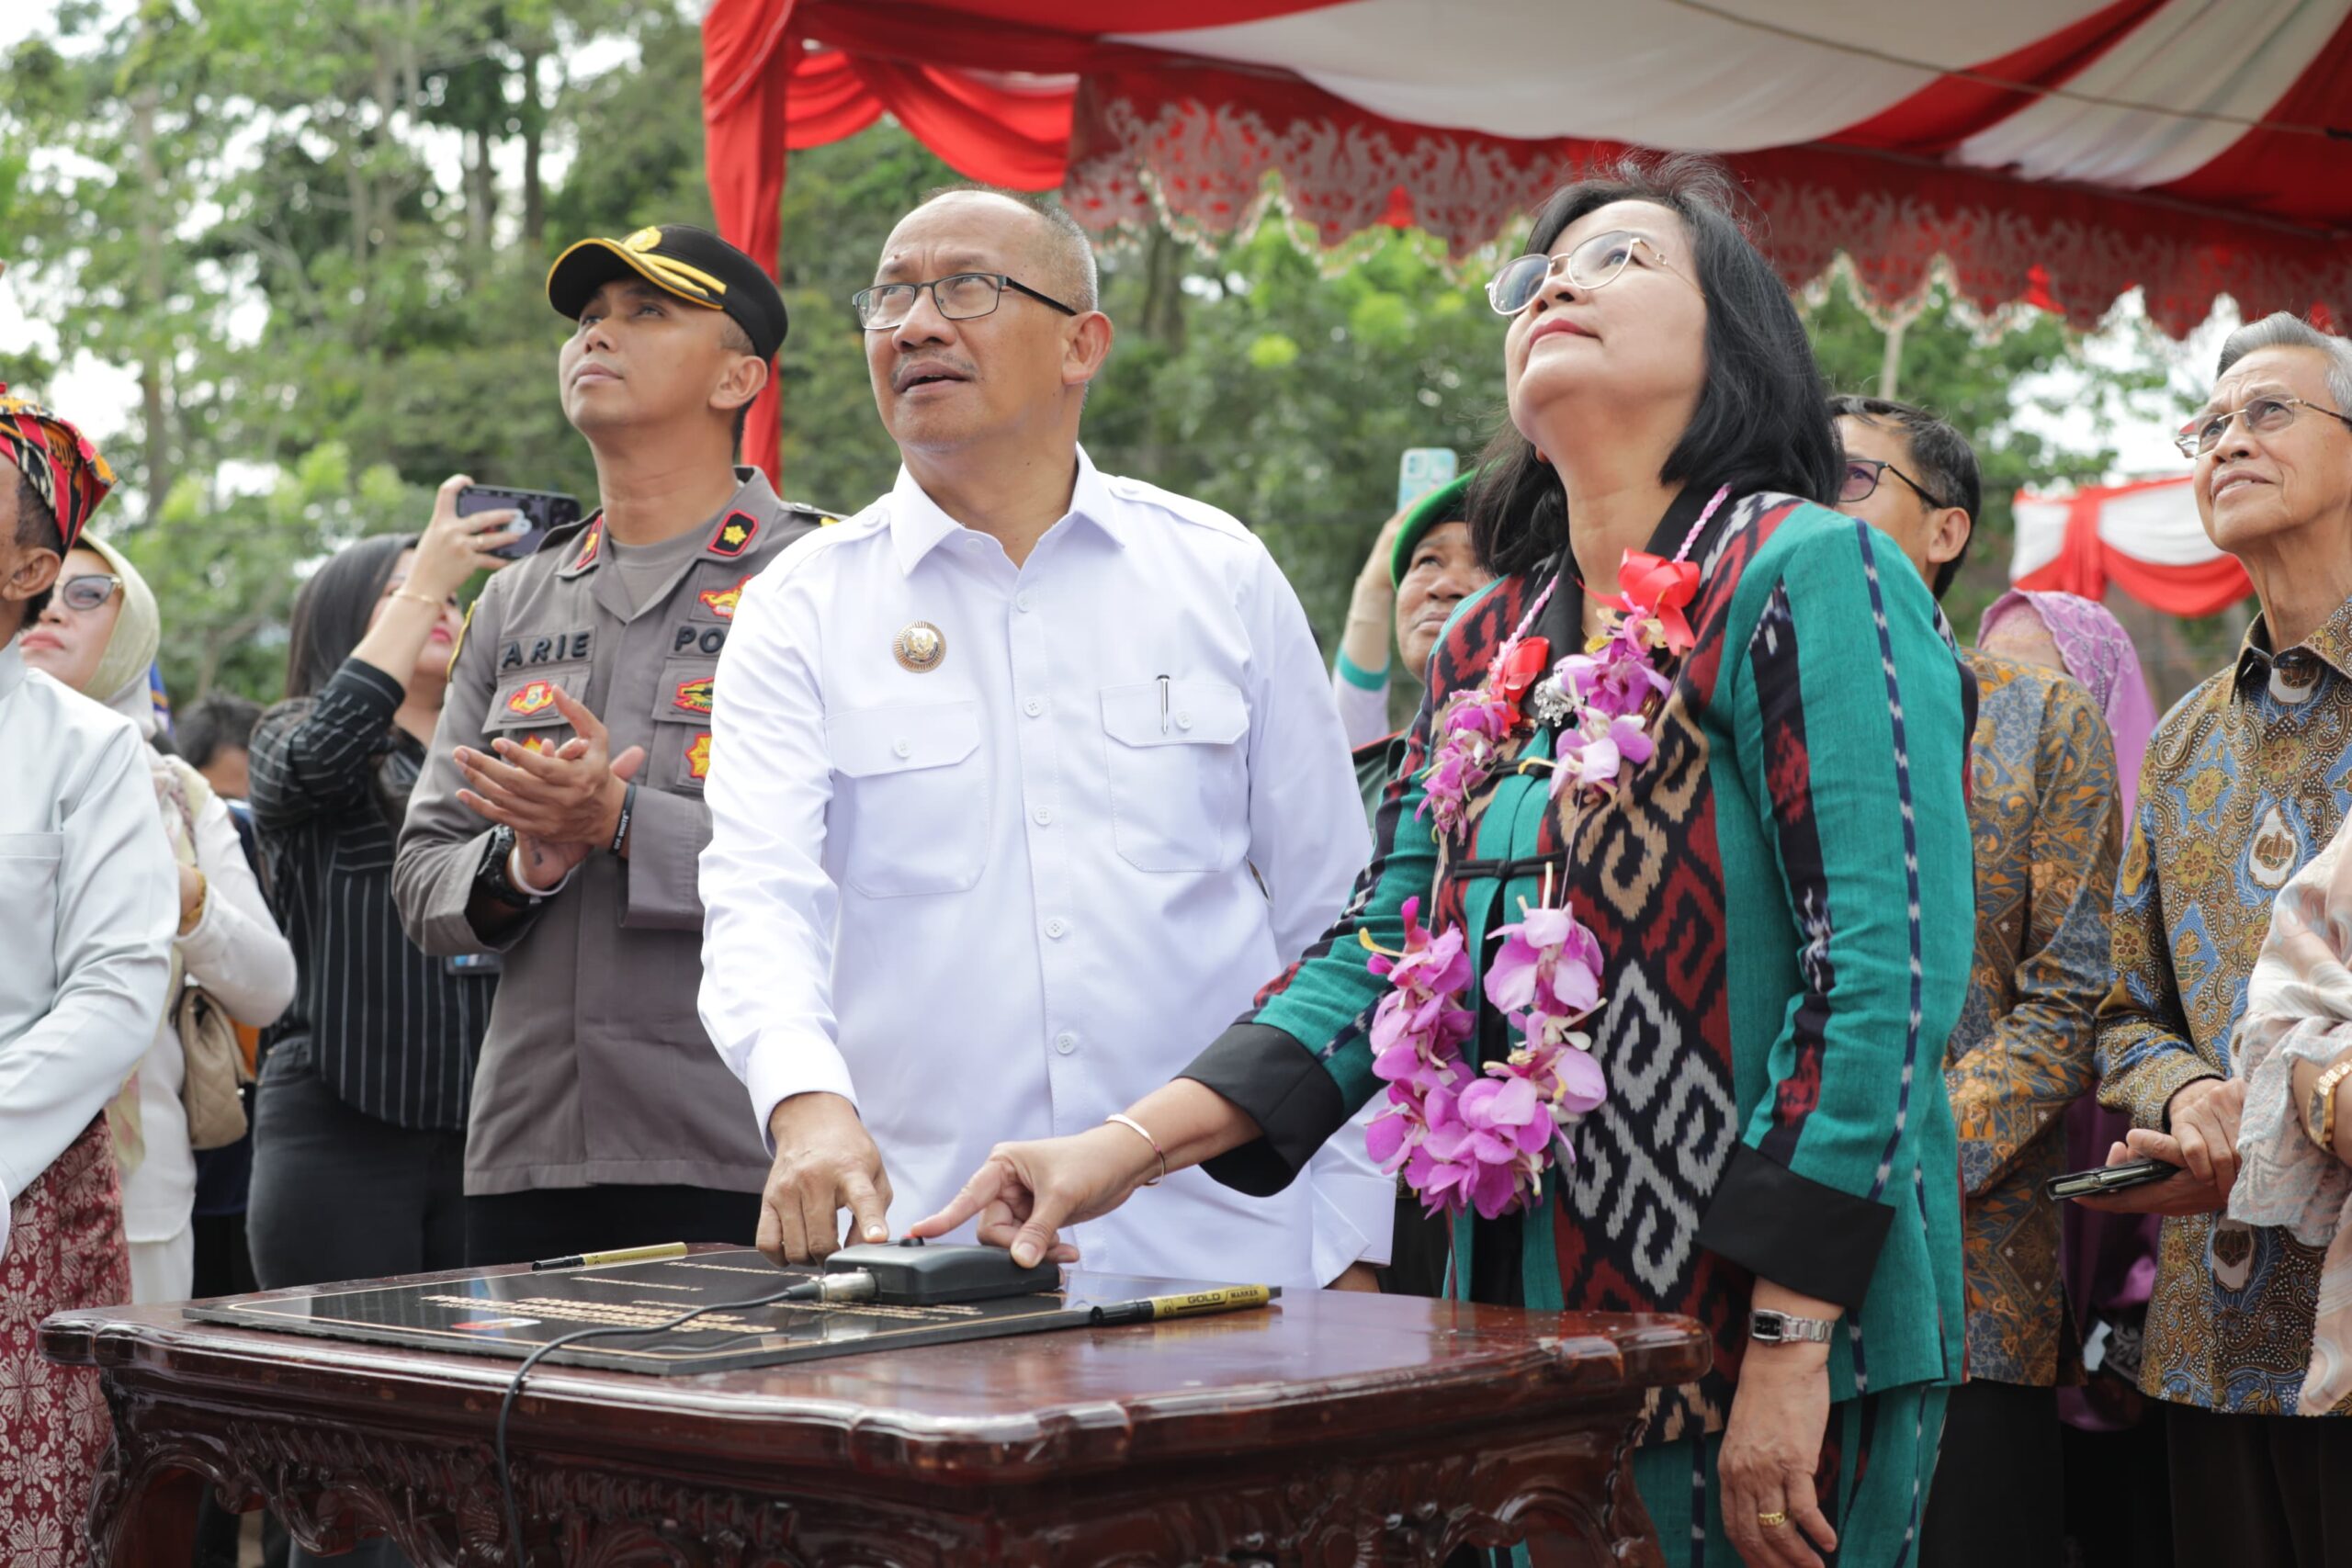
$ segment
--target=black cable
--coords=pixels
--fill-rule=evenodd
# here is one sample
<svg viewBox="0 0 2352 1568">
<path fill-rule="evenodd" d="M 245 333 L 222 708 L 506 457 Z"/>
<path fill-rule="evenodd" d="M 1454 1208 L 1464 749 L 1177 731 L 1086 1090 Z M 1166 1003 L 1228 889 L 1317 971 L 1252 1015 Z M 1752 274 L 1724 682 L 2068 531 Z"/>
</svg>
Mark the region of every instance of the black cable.
<svg viewBox="0 0 2352 1568">
<path fill-rule="evenodd" d="M 517 1366 L 502 1400 L 494 1431 L 494 1447 L 505 1523 L 517 1568 L 527 1568 L 528 1558 L 520 1526 L 520 1517 L 507 1451 L 507 1432 L 510 1416 L 529 1372 L 541 1359 L 556 1350 L 582 1340 L 607 1336 L 660 1334 L 669 1332 L 700 1316 L 716 1312 L 747 1310 L 790 1301 L 816 1301 L 826 1299 L 826 1281 L 821 1279 L 807 1280 L 771 1294 L 743 1301 L 708 1303 L 654 1325 L 603 1325 L 566 1333 L 537 1348 Z M 741 1332 L 729 1337 L 745 1337 Z"/>
</svg>

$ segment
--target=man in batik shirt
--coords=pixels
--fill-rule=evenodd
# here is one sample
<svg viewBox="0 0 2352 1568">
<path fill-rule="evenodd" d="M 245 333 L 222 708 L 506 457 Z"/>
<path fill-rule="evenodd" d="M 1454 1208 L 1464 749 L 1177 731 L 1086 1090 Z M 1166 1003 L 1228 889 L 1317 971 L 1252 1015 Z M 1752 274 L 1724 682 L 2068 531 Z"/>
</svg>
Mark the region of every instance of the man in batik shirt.
<svg viewBox="0 0 2352 1568">
<path fill-rule="evenodd" d="M 2109 908 L 2119 853 L 2118 786 L 2111 735 L 2093 696 L 2061 672 L 1972 650 L 1965 657 L 1978 690 L 1968 780 L 1976 897 L 1975 947 L 1966 1003 L 1947 1047 L 1945 1077 L 1960 1136 L 1967 1303 L 1967 1381 L 1950 1401 L 1938 1474 L 1920 1536 L 1924 1568 L 1998 1562 L 2006 1568 L 2057 1568 L 2064 1534 L 2057 1384 L 2076 1360 L 2060 1292 L 2060 1217 L 2041 1184 L 2064 1168 L 2063 1112 L 2092 1085 L 2097 1010 L 2109 982 Z M 1953 428 L 1917 409 L 1880 399 L 1835 400 L 1847 460 L 1839 507 L 1894 537 L 1940 600 L 1963 559 L 1982 493 L 1973 451 Z"/>
<path fill-rule="evenodd" d="M 2130 1113 L 2137 1128 L 2110 1158 L 2152 1155 L 2186 1167 L 2178 1177 L 2098 1201 L 2100 1208 L 2165 1215 L 2143 1347 L 2143 1389 L 2166 1404 L 2171 1497 L 2177 1563 L 2352 1564 L 2352 1421 L 2294 1417 L 2352 1415 L 2352 1396 L 2324 1413 L 2298 1408 L 2311 1351 L 2322 1254 L 2280 1228 L 2250 1225 L 2222 1215 L 2235 1171 L 2241 1096 L 2233 1039 L 2278 889 L 2336 833 L 2352 798 L 2352 345 L 2282 312 L 2240 329 L 2224 343 L 2213 392 L 2180 439 L 2195 464 L 2194 492 L 2208 536 L 2245 566 L 2261 604 L 2232 666 L 2208 678 L 2163 719 L 2152 738 L 2117 894 L 2114 937 L 2117 986 L 2100 1012 L 2101 1101 Z"/>
</svg>

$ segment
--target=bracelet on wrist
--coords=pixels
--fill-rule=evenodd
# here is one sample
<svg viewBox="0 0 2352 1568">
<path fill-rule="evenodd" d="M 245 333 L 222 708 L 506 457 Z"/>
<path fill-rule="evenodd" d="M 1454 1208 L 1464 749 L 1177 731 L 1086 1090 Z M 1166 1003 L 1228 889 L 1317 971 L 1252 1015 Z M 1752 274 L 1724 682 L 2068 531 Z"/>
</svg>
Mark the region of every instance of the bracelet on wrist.
<svg viewBox="0 0 2352 1568">
<path fill-rule="evenodd" d="M 616 856 L 620 854 L 627 841 L 638 790 L 638 782 L 632 779 L 627 782 L 621 805 L 617 814 L 616 829 L 607 851 Z"/>
<path fill-rule="evenodd" d="M 437 610 L 443 607 L 444 601 L 403 587 L 390 591 L 386 597 L 396 599 L 404 599 L 422 604 Z"/>
<path fill-rule="evenodd" d="M 1168 1176 L 1169 1170 L 1166 1154 L 1157 1139 L 1137 1121 L 1123 1113 L 1114 1113 L 1105 1118 L 1106 1124 L 1114 1123 L 1127 1128 L 1145 1140 L 1159 1161 L 1159 1174 L 1144 1181 L 1142 1185 L 1147 1187 L 1158 1185 Z"/>
</svg>

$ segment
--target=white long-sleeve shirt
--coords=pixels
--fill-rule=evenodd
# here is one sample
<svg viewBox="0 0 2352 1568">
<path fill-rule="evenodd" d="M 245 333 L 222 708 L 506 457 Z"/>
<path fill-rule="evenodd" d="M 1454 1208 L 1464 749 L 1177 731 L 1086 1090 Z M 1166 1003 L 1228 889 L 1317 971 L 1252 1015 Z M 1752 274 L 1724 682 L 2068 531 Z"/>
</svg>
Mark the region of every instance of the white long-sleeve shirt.
<svg viewBox="0 0 2352 1568">
<path fill-rule="evenodd" d="M 263 898 L 225 802 L 207 789 L 194 822 L 197 867 L 206 878 L 206 902 L 197 927 L 175 940 L 182 968 L 239 1023 L 260 1028 L 275 1021 L 292 999 L 297 981 L 296 959 Z M 198 1174 L 182 1099 L 186 1066 L 185 1050 L 166 1011 L 139 1067 L 139 1098 L 146 1156 L 122 1183 L 125 1236 L 131 1243 L 168 1242 L 190 1223 Z"/>
<path fill-rule="evenodd" d="M 66 1149 L 115 1094 L 155 1034 L 169 971 L 169 946 L 177 920 L 176 874 L 158 817 L 141 739 L 129 720 L 27 668 L 13 639 L 0 653 L 0 1254 L 6 1247 L 7 1201 L 22 1191 Z"/>
<path fill-rule="evenodd" d="M 1080 451 L 1071 506 L 1017 569 L 994 538 L 956 525 L 906 475 L 872 508 L 807 540 L 745 589 L 718 670 L 707 795 L 714 832 L 699 865 L 706 917 L 700 1016 L 721 1054 L 746 1084 L 759 1126 L 786 1097 L 829 1090 L 856 1103 L 893 1183 L 892 1232 L 944 1205 L 999 1141 L 1081 1133 L 1174 1077 L 1337 914 L 1369 852 L 1368 833 L 1323 668 L 1299 603 L 1261 542 L 1224 513 L 1139 482 L 1100 475 Z M 1249 1200 L 1190 1170 L 1074 1235 L 1090 1269 L 1153 1276 L 1313 1284 L 1388 1254 L 1395 1190 L 1353 1138 L 1338 1139 L 1285 1194 Z M 936 629 L 944 650 L 928 669 L 904 638 L 918 623 Z"/>
</svg>

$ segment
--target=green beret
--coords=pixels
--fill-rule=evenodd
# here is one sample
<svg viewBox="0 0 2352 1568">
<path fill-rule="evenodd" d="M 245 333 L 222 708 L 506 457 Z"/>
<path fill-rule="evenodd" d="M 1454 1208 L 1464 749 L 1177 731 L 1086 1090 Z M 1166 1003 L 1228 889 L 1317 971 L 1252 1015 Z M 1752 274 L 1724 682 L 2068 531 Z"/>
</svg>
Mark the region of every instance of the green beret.
<svg viewBox="0 0 2352 1568">
<path fill-rule="evenodd" d="M 1408 514 L 1396 537 L 1391 558 L 1392 585 L 1400 585 L 1417 544 L 1432 527 L 1446 522 L 1464 521 L 1468 492 L 1476 476 L 1476 471 L 1464 474 L 1423 497 Z"/>
</svg>

